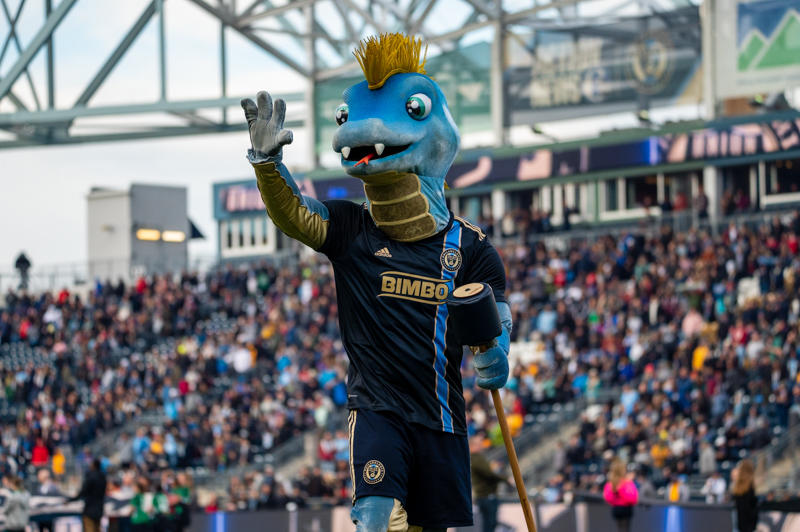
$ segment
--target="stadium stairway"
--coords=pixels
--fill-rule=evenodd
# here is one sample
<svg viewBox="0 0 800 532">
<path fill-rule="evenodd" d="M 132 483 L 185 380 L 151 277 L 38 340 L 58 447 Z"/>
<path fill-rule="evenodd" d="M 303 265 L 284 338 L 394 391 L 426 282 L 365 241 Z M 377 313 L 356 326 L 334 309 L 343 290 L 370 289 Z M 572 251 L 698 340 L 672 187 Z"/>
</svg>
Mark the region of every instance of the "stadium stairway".
<svg viewBox="0 0 800 532">
<path fill-rule="evenodd" d="M 325 431 L 347 430 L 347 416 L 346 411 L 339 410 L 331 413 L 325 428 L 309 429 L 264 453 L 255 454 L 253 462 L 243 465 L 239 465 L 223 470 L 211 471 L 202 467 L 193 468 L 191 472 L 198 490 L 220 494 L 226 493 L 232 477 L 240 477 L 250 472 L 262 471 L 266 466 L 272 466 L 276 477 L 289 478 L 296 476 L 300 469 L 305 466 L 314 466 L 316 459 L 316 450 L 321 433 Z"/>
<path fill-rule="evenodd" d="M 751 453 L 746 450 L 740 450 L 739 459 L 750 458 L 756 467 L 756 493 L 790 490 L 794 496 L 796 492 L 796 487 L 800 485 L 800 449 L 797 448 L 800 443 L 800 425 L 787 431 L 776 425 L 773 429 L 773 438 L 769 445 L 757 451 Z M 707 479 L 708 475 L 694 474 L 687 479 L 691 500 L 701 501 L 705 499 L 702 490 Z M 735 461 L 727 460 L 718 464 L 719 469 L 726 481 L 730 482 L 730 475 L 732 470 L 736 465 Z"/>
<path fill-rule="evenodd" d="M 533 492 L 553 475 L 555 463 L 554 457 L 559 443 L 566 445 L 569 439 L 580 430 L 581 415 L 594 405 L 599 405 L 614 397 L 618 397 L 621 390 L 616 388 L 601 391 L 596 399 L 590 400 L 585 397 L 578 397 L 569 402 L 560 404 L 536 404 L 536 411 L 527 415 L 522 430 L 513 440 L 526 486 L 529 492 Z M 504 445 L 489 450 L 486 457 L 491 461 L 498 460 L 507 461 Z"/>
</svg>

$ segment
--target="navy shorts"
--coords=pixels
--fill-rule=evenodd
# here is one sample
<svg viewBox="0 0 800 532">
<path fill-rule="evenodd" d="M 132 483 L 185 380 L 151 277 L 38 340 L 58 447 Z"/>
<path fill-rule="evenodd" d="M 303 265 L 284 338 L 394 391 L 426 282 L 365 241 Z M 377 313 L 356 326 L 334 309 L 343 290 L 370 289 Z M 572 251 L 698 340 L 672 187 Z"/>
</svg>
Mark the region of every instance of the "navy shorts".
<svg viewBox="0 0 800 532">
<path fill-rule="evenodd" d="M 398 499 L 407 511 L 409 525 L 430 528 L 463 527 L 473 525 L 471 494 L 470 459 L 467 437 L 430 429 L 416 424 L 412 425 L 394 413 L 383 411 L 379 412 L 360 409 L 351 411 L 349 416 L 351 477 L 353 482 L 353 502 L 365 496 L 383 496 Z"/>
</svg>

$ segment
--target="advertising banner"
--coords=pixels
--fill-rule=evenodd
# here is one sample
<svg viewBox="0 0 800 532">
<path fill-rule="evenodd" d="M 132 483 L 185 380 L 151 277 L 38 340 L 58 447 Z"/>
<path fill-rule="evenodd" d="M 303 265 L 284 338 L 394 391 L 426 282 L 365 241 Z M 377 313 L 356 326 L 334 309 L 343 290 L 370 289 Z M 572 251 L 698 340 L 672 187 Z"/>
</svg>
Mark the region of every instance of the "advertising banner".
<svg viewBox="0 0 800 532">
<path fill-rule="evenodd" d="M 639 140 L 605 145 L 586 145 L 562 149 L 541 148 L 516 156 L 496 157 L 489 149 L 482 154 L 473 153 L 473 158 L 454 163 L 445 177 L 449 187 L 455 190 L 494 185 L 514 181 L 531 181 L 625 168 L 644 167 L 700 161 L 710 164 L 732 164 L 738 159 L 755 156 L 768 157 L 795 157 L 800 149 L 800 118 L 736 124 L 724 127 L 700 128 L 685 132 L 646 137 Z M 304 179 L 299 182 L 303 193 L 321 200 L 332 199 L 355 199 L 364 197 L 363 182 L 356 178 L 348 177 L 342 172 L 342 176 L 316 180 Z M 222 189 L 214 194 L 227 208 L 222 217 L 228 216 L 240 205 L 250 204 L 238 190 L 227 185 L 215 185 Z M 253 206 L 260 200 L 257 189 L 251 192 Z"/>
<path fill-rule="evenodd" d="M 759 93 L 782 92 L 788 88 L 800 85 L 800 0 L 717 0 L 714 20 L 716 33 L 715 52 L 716 93 L 718 98 L 750 96 Z"/>
<path fill-rule="evenodd" d="M 516 125 L 636 110 L 642 102 L 651 107 L 700 102 L 702 94 L 700 66 L 701 58 L 701 28 L 698 7 L 688 7 L 647 17 L 627 18 L 604 24 L 600 22 L 585 26 L 538 30 L 527 33 L 516 31 L 508 38 L 508 68 L 506 74 L 508 125 Z"/>
</svg>

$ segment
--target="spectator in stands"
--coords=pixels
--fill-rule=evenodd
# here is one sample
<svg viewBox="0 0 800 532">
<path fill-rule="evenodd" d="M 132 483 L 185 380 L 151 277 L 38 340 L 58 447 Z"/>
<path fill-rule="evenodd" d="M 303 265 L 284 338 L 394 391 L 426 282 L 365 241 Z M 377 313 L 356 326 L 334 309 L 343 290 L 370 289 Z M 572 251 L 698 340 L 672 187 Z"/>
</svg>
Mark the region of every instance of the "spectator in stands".
<svg viewBox="0 0 800 532">
<path fill-rule="evenodd" d="M 717 463 L 714 450 L 709 441 L 702 441 L 700 445 L 699 464 L 699 473 L 702 475 L 710 475 L 717 471 Z"/>
<path fill-rule="evenodd" d="M 708 211 L 709 201 L 707 195 L 705 194 L 703 185 L 699 183 L 697 192 L 692 201 L 694 210 L 697 215 L 700 219 L 704 219 L 708 218 Z"/>
<path fill-rule="evenodd" d="M 107 482 L 106 477 L 101 468 L 101 461 L 98 459 L 94 459 L 91 464 L 90 468 L 85 477 L 78 495 L 70 500 L 81 500 L 85 503 L 82 515 L 83 532 L 100 532 L 100 523 L 103 516 Z"/>
<path fill-rule="evenodd" d="M 638 502 L 639 494 L 636 486 L 630 477 L 626 470 L 625 465 L 619 458 L 615 458 L 611 463 L 608 474 L 608 481 L 605 485 L 603 491 L 603 496 L 606 502 L 611 506 L 612 512 L 612 516 L 616 523 L 619 532 L 630 532 L 630 522 L 633 515 L 633 508 Z"/>
<path fill-rule="evenodd" d="M 173 520 L 173 530 L 176 532 L 182 532 L 190 526 L 193 501 L 193 485 L 192 478 L 187 472 L 183 471 L 177 473 L 175 477 L 175 483 L 171 488 L 169 498 Z"/>
<path fill-rule="evenodd" d="M 333 438 L 333 435 L 329 432 L 325 432 L 319 443 L 318 448 L 317 457 L 320 463 L 320 467 L 325 471 L 334 471 L 334 462 L 336 454 L 336 443 Z"/>
<path fill-rule="evenodd" d="M 53 481 L 49 471 L 45 469 L 41 469 L 37 474 L 37 478 L 39 485 L 36 494 L 44 496 L 59 496 L 62 494 Z M 53 520 L 40 520 L 38 524 L 40 532 L 53 532 Z"/>
<path fill-rule="evenodd" d="M 42 438 L 37 438 L 34 446 L 31 452 L 31 464 L 35 467 L 39 468 L 47 465 L 50 459 L 49 452 Z"/>
<path fill-rule="evenodd" d="M 665 497 L 668 502 L 684 502 L 689 500 L 690 496 L 690 492 L 686 482 L 685 476 L 674 473 L 670 476 L 670 481 L 666 488 Z"/>
<path fill-rule="evenodd" d="M 721 504 L 725 502 L 727 494 L 727 485 L 725 480 L 721 475 L 719 471 L 714 471 L 710 477 L 706 481 L 701 492 L 705 496 L 707 504 Z"/>
<path fill-rule="evenodd" d="M 577 239 L 560 249 L 514 240 L 500 250 L 508 270 L 508 297 L 515 323 L 514 341 L 527 342 L 513 365 L 506 396 L 517 420 L 551 414 L 553 405 L 581 396 L 597 401 L 591 423 L 582 426 L 579 437 L 564 450 L 570 457 L 553 486 L 598 489 L 607 454 L 627 454 L 659 489 L 665 488 L 672 473 L 689 475 L 711 470 L 709 456 L 720 466 L 768 443 L 776 426 L 786 427 L 800 397 L 797 324 L 799 218 L 753 227 L 737 223 L 717 236 L 695 229 L 675 234 L 670 227 L 636 227 L 586 243 Z M 168 421 L 160 436 L 147 425 L 135 436 L 132 463 L 148 475 L 177 462 L 176 469 L 206 465 L 212 470 L 250 461 L 307 429 L 325 429 L 345 403 L 346 361 L 339 346 L 330 265 L 320 260 L 290 270 L 255 264 L 137 280 L 134 285 L 102 283 L 86 299 L 67 293 L 11 292 L 0 316 L 1 378 L 6 385 L 0 393 L 0 410 L 15 420 L 5 424 L 0 447 L 0 473 L 27 473 L 31 449 L 40 437 L 48 449 L 71 446 L 77 451 L 99 434 L 146 414 L 167 415 Z M 496 420 L 485 394 L 475 394 L 468 353 L 463 378 L 468 430 L 496 434 Z M 348 498 L 347 440 L 337 436 L 330 490 L 343 500 Z M 256 354 L 247 373 L 240 375 L 225 357 L 252 344 Z M 519 237 L 538 222 L 521 210 L 511 218 Z M 624 405 L 617 396 L 602 404 L 603 392 L 629 384 Z M 91 451 L 76 453 L 88 468 Z M 251 497 L 253 486 L 247 486 L 241 502 Z M 123 462 L 125 445 L 113 463 Z M 747 296 L 748 285 L 761 295 Z"/>
<path fill-rule="evenodd" d="M 139 477 L 135 483 L 134 494 L 130 502 L 131 508 L 130 521 L 131 519 L 131 532 L 150 532 L 151 528 L 151 504 L 148 498 L 149 486 L 146 477 Z"/>
<path fill-rule="evenodd" d="M 639 497 L 645 499 L 650 498 L 654 498 L 656 495 L 656 490 L 652 482 L 644 475 L 643 471 L 639 471 L 636 475 L 635 483 L 636 483 L 638 489 Z"/>
<path fill-rule="evenodd" d="M 66 458 L 63 451 L 62 447 L 57 447 L 53 456 L 51 465 L 53 474 L 57 479 L 61 479 L 64 475 L 66 471 Z"/>
<path fill-rule="evenodd" d="M 4 503 L 0 511 L 5 517 L 5 523 L 4 530 L 7 532 L 24 532 L 28 526 L 30 514 L 30 495 L 24 488 L 22 478 L 16 476 L 12 477 L 3 477 L 3 484 L 6 490 L 3 494 L 5 499 Z"/>
<path fill-rule="evenodd" d="M 173 528 L 173 518 L 170 507 L 169 499 L 161 483 L 156 482 L 154 485 L 154 492 L 152 498 L 152 518 L 151 525 L 153 532 L 167 532 Z"/>
</svg>

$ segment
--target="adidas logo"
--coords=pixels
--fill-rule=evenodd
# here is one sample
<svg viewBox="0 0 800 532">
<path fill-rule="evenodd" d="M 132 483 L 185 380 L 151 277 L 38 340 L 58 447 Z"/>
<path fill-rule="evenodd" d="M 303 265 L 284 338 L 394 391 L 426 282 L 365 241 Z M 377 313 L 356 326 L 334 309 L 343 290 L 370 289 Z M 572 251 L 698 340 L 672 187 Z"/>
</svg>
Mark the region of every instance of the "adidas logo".
<svg viewBox="0 0 800 532">
<path fill-rule="evenodd" d="M 381 249 L 377 251 L 376 251 L 374 255 L 380 257 L 392 258 L 392 256 L 387 247 L 385 247 Z"/>
</svg>

